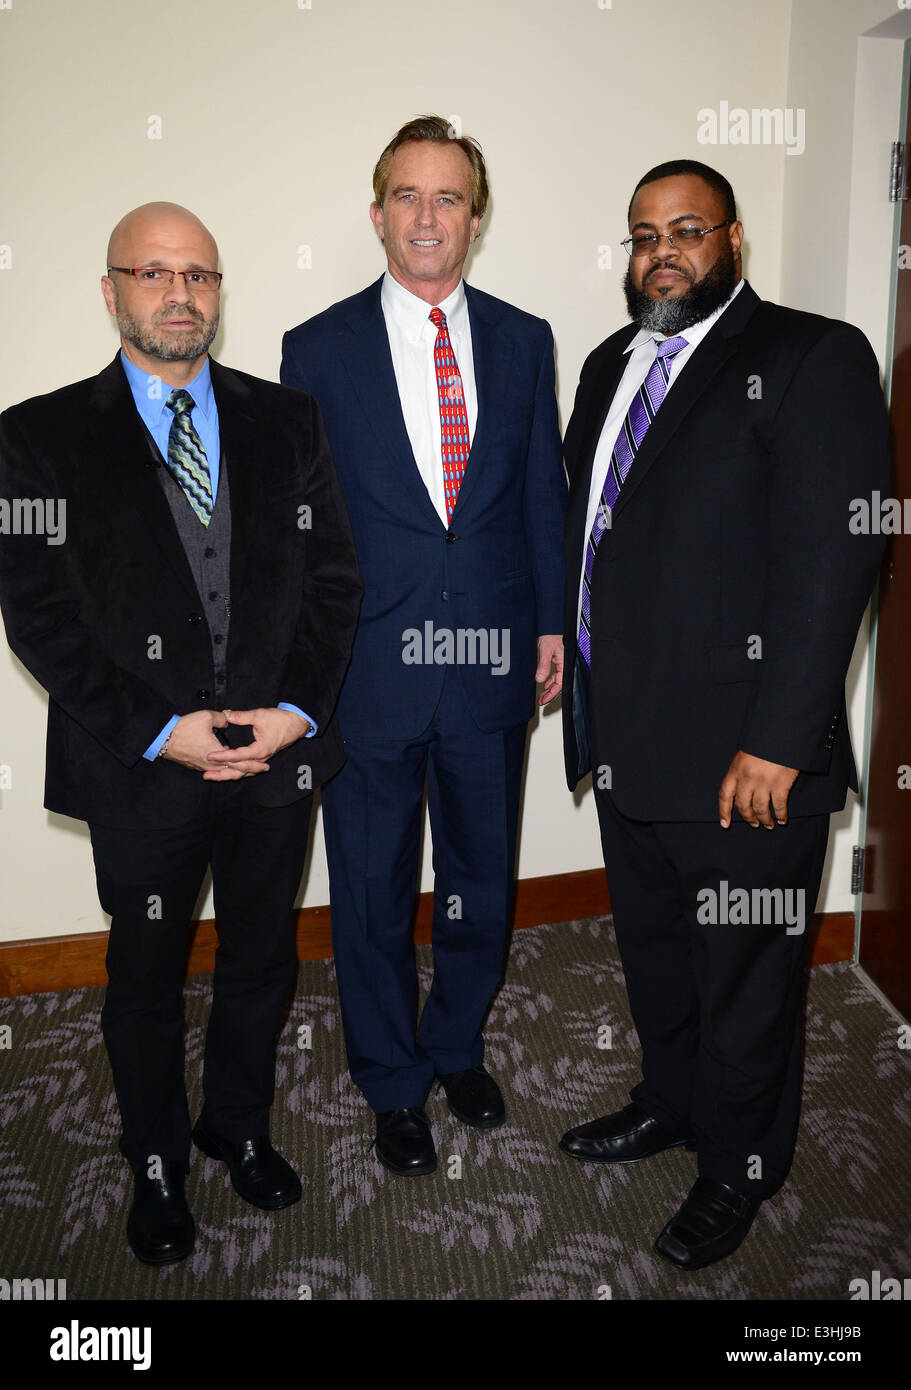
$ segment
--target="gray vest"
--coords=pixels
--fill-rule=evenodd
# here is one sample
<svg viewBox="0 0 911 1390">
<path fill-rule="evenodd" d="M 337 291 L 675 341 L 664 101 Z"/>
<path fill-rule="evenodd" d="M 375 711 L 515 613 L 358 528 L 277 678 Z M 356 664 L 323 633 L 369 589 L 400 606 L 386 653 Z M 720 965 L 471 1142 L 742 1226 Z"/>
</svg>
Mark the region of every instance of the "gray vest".
<svg viewBox="0 0 911 1390">
<path fill-rule="evenodd" d="M 178 483 L 162 460 L 162 466 L 157 470 L 200 597 L 201 611 L 207 620 L 212 650 L 215 683 L 213 706 L 221 709 L 227 691 L 227 648 L 230 613 L 230 570 L 231 516 L 228 474 L 222 450 L 217 496 L 208 527 L 203 526 Z M 153 443 L 157 457 L 162 457 Z"/>
</svg>

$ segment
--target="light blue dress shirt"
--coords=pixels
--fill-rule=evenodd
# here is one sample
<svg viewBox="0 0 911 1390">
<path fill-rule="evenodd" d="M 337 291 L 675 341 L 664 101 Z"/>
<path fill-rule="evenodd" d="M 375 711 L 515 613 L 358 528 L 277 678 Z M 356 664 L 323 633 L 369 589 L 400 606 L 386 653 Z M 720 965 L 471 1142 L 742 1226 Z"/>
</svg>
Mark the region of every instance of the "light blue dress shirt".
<svg viewBox="0 0 911 1390">
<path fill-rule="evenodd" d="M 149 374 L 129 360 L 121 350 L 121 359 L 139 414 L 152 436 L 163 458 L 167 459 L 169 434 L 175 416 L 166 404 L 173 388 L 158 377 Z M 185 388 L 195 401 L 190 417 L 202 444 L 208 463 L 213 502 L 217 495 L 220 472 L 220 440 L 217 410 L 212 389 L 209 361 L 207 356 L 197 376 Z"/>
<path fill-rule="evenodd" d="M 128 359 L 121 350 L 121 360 L 138 412 L 153 438 L 163 458 L 167 459 L 169 434 L 174 415 L 167 405 L 172 388 L 159 377 L 149 374 Z M 205 451 L 209 469 L 212 497 L 216 499 L 220 473 L 220 438 L 217 409 L 212 388 L 209 360 L 207 356 L 198 374 L 185 388 L 194 400 L 191 419 Z M 180 718 L 175 714 L 142 756 L 153 762 Z M 296 705 L 280 702 L 278 707 L 299 714 L 312 725 L 306 737 L 313 737 L 318 730 L 314 720 Z"/>
</svg>

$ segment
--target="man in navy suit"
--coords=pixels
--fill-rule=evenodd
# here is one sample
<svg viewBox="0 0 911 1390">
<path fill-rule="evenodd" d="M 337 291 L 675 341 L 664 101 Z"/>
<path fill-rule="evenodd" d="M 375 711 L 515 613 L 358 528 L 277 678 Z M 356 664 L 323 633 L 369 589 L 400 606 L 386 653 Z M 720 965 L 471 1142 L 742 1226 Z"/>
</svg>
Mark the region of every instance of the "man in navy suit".
<svg viewBox="0 0 911 1390">
<path fill-rule="evenodd" d="M 338 706 L 348 765 L 323 791 L 335 958 L 351 1074 L 377 1115 L 377 1156 L 395 1174 L 430 1173 L 437 1161 L 423 1102 L 436 1075 L 454 1116 L 483 1129 L 505 1120 L 504 1098 L 483 1066 L 482 1024 L 504 967 L 512 896 L 519 799 L 528 719 L 534 711 L 534 681 L 543 682 L 539 704 L 555 698 L 562 680 L 562 530 L 566 501 L 554 385 L 553 340 L 547 323 L 463 284 L 462 267 L 485 210 L 488 193 L 484 160 L 478 145 L 435 116 L 414 119 L 399 131 L 376 163 L 371 218 L 387 253 L 387 271 L 377 282 L 287 333 L 283 342 L 282 382 L 314 393 L 320 404 L 355 536 L 366 591 L 350 668 Z M 411 934 L 426 783 L 434 853 L 433 984 L 415 1033 L 417 982 Z"/>
</svg>

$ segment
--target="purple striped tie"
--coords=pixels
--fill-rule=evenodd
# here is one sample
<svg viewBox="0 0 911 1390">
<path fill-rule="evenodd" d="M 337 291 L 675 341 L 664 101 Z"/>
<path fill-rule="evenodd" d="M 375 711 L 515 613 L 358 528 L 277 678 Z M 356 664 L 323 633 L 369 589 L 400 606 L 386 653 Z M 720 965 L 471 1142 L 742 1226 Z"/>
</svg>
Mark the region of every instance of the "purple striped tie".
<svg viewBox="0 0 911 1390">
<path fill-rule="evenodd" d="M 626 477 L 648 429 L 666 393 L 674 356 L 689 345 L 683 336 L 663 340 L 659 345 L 656 357 L 642 385 L 632 401 L 612 453 L 606 479 L 586 549 L 578 646 L 587 666 L 591 665 L 590 642 L 591 581 L 596 550 L 606 529 L 610 526 L 610 515 Z"/>
</svg>

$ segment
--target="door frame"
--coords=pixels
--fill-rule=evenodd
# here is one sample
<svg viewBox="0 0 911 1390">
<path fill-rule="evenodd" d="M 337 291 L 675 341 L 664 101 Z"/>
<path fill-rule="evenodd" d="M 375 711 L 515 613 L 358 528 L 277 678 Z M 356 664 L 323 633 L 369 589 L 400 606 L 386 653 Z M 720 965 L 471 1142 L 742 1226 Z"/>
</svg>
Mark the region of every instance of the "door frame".
<svg viewBox="0 0 911 1390">
<path fill-rule="evenodd" d="M 880 582 L 878 578 L 871 600 L 865 691 L 863 745 L 859 776 L 861 793 L 858 835 L 858 845 L 866 846 L 868 809 L 867 795 L 872 739 L 873 700 L 875 680 L 880 594 Z M 899 272 L 898 263 L 903 203 L 895 203 L 893 210 L 887 321 L 883 363 L 884 389 L 887 407 L 891 409 L 892 373 L 895 318 Z M 904 137 L 911 84 L 911 32 L 908 37 L 897 41 L 903 43 L 902 73 L 896 116 L 895 139 Z M 864 899 L 862 888 L 855 896 L 854 910 L 855 924 L 853 962 L 860 970 L 860 952 Z"/>
</svg>

